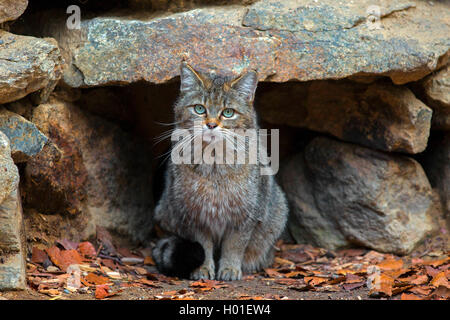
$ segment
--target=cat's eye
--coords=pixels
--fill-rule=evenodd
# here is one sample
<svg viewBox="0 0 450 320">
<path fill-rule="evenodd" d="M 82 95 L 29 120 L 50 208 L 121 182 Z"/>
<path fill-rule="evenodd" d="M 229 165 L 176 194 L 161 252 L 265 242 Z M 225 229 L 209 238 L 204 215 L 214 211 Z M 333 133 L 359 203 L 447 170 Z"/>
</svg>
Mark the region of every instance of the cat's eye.
<svg viewBox="0 0 450 320">
<path fill-rule="evenodd" d="M 203 106 L 198 104 L 194 106 L 194 110 L 197 114 L 202 115 L 206 113 L 206 108 Z"/>
<path fill-rule="evenodd" d="M 234 109 L 230 108 L 227 108 L 222 111 L 222 115 L 226 118 L 231 118 L 234 114 L 235 113 Z"/>
</svg>

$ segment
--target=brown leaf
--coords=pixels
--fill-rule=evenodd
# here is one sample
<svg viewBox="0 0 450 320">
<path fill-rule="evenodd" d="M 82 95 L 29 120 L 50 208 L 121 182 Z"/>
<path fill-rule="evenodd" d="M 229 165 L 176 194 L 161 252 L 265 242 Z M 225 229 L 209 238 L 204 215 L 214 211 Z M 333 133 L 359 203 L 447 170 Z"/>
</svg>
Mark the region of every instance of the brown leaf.
<svg viewBox="0 0 450 320">
<path fill-rule="evenodd" d="M 284 266 L 289 266 L 294 265 L 294 262 L 289 260 L 278 257 L 275 257 L 274 260 L 275 265 Z"/>
<path fill-rule="evenodd" d="M 419 285 L 428 283 L 428 277 L 429 276 L 421 274 L 423 275 L 413 275 L 409 277 L 403 278 L 398 278 L 397 280 L 415 285 Z"/>
<path fill-rule="evenodd" d="M 422 299 L 417 296 L 413 294 L 402 293 L 401 298 L 401 300 L 420 300 Z"/>
<path fill-rule="evenodd" d="M 144 265 L 150 265 L 154 266 L 155 264 L 155 263 L 152 257 L 150 256 L 146 256 L 144 259 Z"/>
<path fill-rule="evenodd" d="M 109 296 L 109 286 L 104 284 L 105 285 L 100 285 L 96 286 L 95 293 L 95 298 L 98 299 L 103 299 Z"/>
<path fill-rule="evenodd" d="M 436 268 L 437 267 L 444 264 L 449 261 L 450 261 L 450 257 L 445 257 L 447 258 L 439 259 L 440 260 L 427 261 L 426 264 L 428 264 Z"/>
<path fill-rule="evenodd" d="M 435 277 L 439 272 L 440 271 L 430 266 L 425 266 L 425 269 L 428 275 L 432 277 Z"/>
<path fill-rule="evenodd" d="M 215 289 L 228 287 L 229 286 L 220 281 L 203 279 L 199 281 L 192 282 L 189 286 L 194 288 L 201 289 L 198 291 L 209 291 Z"/>
<path fill-rule="evenodd" d="M 394 259 L 390 259 L 382 262 L 377 265 L 380 269 L 385 271 L 390 270 L 397 270 L 402 268 L 403 266 L 403 261 L 400 259 L 396 260 Z"/>
<path fill-rule="evenodd" d="M 442 286 L 450 289 L 450 287 L 444 271 L 442 271 L 434 276 L 430 283 L 432 285 L 436 287 Z"/>
<path fill-rule="evenodd" d="M 111 269 L 111 270 L 115 270 L 116 269 L 116 265 L 114 261 L 110 259 L 101 259 L 101 263 L 105 266 Z"/>
<path fill-rule="evenodd" d="M 375 276 L 371 284 L 371 289 L 369 293 L 372 296 L 380 296 L 378 295 L 392 296 L 392 288 L 394 284 L 394 279 L 385 274 L 381 274 Z"/>
<path fill-rule="evenodd" d="M 62 270 L 65 272 L 68 267 L 72 264 L 80 264 L 82 263 L 82 259 L 78 252 L 78 251 L 72 249 L 70 250 L 61 250 L 55 246 L 51 247 L 52 248 L 47 249 L 47 253 L 49 256 L 52 262 Z"/>
<path fill-rule="evenodd" d="M 292 250 L 283 252 L 282 251 L 281 258 L 284 259 L 294 262 L 292 263 L 302 263 L 311 260 L 311 254 L 309 254 L 305 252 L 302 251 L 304 250 Z"/>
<path fill-rule="evenodd" d="M 354 274 L 347 274 L 346 277 L 345 283 L 348 284 L 354 283 L 358 283 L 364 280 L 363 279 L 363 278 L 358 276 Z"/>
<path fill-rule="evenodd" d="M 46 294 L 50 296 L 56 296 L 60 295 L 60 291 L 56 289 L 40 289 L 42 290 L 37 290 L 41 293 Z"/>
<path fill-rule="evenodd" d="M 450 297 L 450 289 L 448 288 L 443 286 L 439 286 L 432 294 L 432 295 L 441 297 L 441 298 L 445 299 L 449 299 Z"/>
<path fill-rule="evenodd" d="M 413 293 L 426 296 L 430 294 L 430 293 L 433 289 L 433 287 L 429 286 L 419 286 L 417 287 L 413 287 L 408 289 L 408 291 Z"/>
<path fill-rule="evenodd" d="M 46 251 L 41 250 L 36 247 L 33 247 L 32 250 L 32 256 L 31 260 L 33 263 L 37 263 L 41 264 L 48 259 L 48 255 L 44 252 Z"/>
<path fill-rule="evenodd" d="M 343 288 L 347 291 L 353 290 L 357 288 L 359 288 L 365 285 L 365 282 L 363 281 L 359 282 L 353 283 L 345 283 L 343 286 Z"/>
<path fill-rule="evenodd" d="M 318 285 L 324 282 L 327 282 L 328 280 L 327 278 L 311 276 L 312 277 L 305 277 L 304 280 L 307 284 L 314 286 Z"/>
<path fill-rule="evenodd" d="M 281 278 L 285 276 L 279 272 L 275 269 L 271 268 L 265 268 L 264 270 L 267 276 L 271 278 Z"/>
<path fill-rule="evenodd" d="M 107 283 L 111 281 L 107 278 L 102 276 L 100 276 L 94 273 L 89 273 L 85 278 L 86 281 L 92 284 L 97 285 L 102 285 Z"/>
<path fill-rule="evenodd" d="M 81 242 L 78 246 L 78 248 L 81 254 L 87 257 L 95 257 L 97 253 L 94 247 L 91 243 L 86 241 L 87 242 Z"/>
<path fill-rule="evenodd" d="M 78 246 L 78 243 L 71 241 L 67 239 L 63 239 L 61 240 L 57 240 L 57 243 L 61 245 L 65 250 L 76 250 Z"/>
</svg>

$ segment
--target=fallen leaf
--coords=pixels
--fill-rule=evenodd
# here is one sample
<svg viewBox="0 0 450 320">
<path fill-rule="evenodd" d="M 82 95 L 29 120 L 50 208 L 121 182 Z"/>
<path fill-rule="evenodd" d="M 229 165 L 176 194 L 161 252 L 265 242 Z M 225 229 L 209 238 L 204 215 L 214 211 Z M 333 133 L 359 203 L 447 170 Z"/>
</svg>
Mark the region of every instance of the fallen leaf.
<svg viewBox="0 0 450 320">
<path fill-rule="evenodd" d="M 150 287 L 158 288 L 162 287 L 155 281 L 149 280 L 147 279 L 144 278 L 136 280 L 136 282 Z"/>
<path fill-rule="evenodd" d="M 409 283 L 415 285 L 420 285 L 428 283 L 428 277 L 429 276 L 421 274 L 423 275 L 415 275 L 405 278 L 399 278 L 400 281 Z"/>
<path fill-rule="evenodd" d="M 48 255 L 44 252 L 46 251 L 41 250 L 36 247 L 33 247 L 32 250 L 32 256 L 31 260 L 33 263 L 37 263 L 41 264 L 48 259 Z"/>
<path fill-rule="evenodd" d="M 38 290 L 38 292 L 49 295 L 50 296 L 56 296 L 60 295 L 60 294 L 59 290 L 55 289 L 40 289 L 42 290 Z"/>
<path fill-rule="evenodd" d="M 64 239 L 60 240 L 55 241 L 62 246 L 65 250 L 76 250 L 78 246 L 78 243 L 71 241 L 67 239 Z"/>
<path fill-rule="evenodd" d="M 426 267 L 425 265 L 425 269 L 428 275 L 432 277 L 435 277 L 439 272 L 440 271 L 432 267 L 427 265 Z"/>
<path fill-rule="evenodd" d="M 267 275 L 268 276 L 272 278 L 281 278 L 285 276 L 279 272 L 275 269 L 271 268 L 265 268 L 264 270 Z"/>
<path fill-rule="evenodd" d="M 448 281 L 446 277 L 445 272 L 442 271 L 434 276 L 430 283 L 432 285 L 435 287 L 437 287 L 442 286 L 450 289 L 450 287 Z"/>
<path fill-rule="evenodd" d="M 347 284 L 358 283 L 364 280 L 360 277 L 354 274 L 347 274 L 346 277 L 345 283 Z"/>
<path fill-rule="evenodd" d="M 81 242 L 78 246 L 78 248 L 81 254 L 87 257 L 95 257 L 97 253 L 94 247 L 91 243 L 86 241 L 87 242 Z"/>
<path fill-rule="evenodd" d="M 369 293 L 370 296 L 380 296 L 378 295 L 392 296 L 392 288 L 394 284 L 394 279 L 385 274 L 381 274 L 379 275 L 375 275 L 370 284 L 371 289 Z"/>
<path fill-rule="evenodd" d="M 111 270 L 115 270 L 116 269 L 116 265 L 114 261 L 110 259 L 102 259 L 100 260 L 103 265 L 111 269 Z"/>
<path fill-rule="evenodd" d="M 78 252 L 78 251 L 72 249 L 70 250 L 61 250 L 55 246 L 52 247 L 48 249 L 47 248 L 47 253 L 49 256 L 52 262 L 61 269 L 61 270 L 66 271 L 67 267 L 71 265 L 72 264 L 80 264 L 82 263 L 82 259 Z"/>
<path fill-rule="evenodd" d="M 377 264 L 377 267 L 384 271 L 401 269 L 403 266 L 403 261 L 400 259 L 396 260 L 392 259 L 390 259 Z"/>
<path fill-rule="evenodd" d="M 431 294 L 437 296 L 438 296 L 445 299 L 449 299 L 450 297 L 450 289 L 448 287 L 440 286 Z"/>
<path fill-rule="evenodd" d="M 144 265 L 150 265 L 154 266 L 155 264 L 155 263 L 152 257 L 150 256 L 146 256 L 144 259 Z"/>
<path fill-rule="evenodd" d="M 344 290 L 348 291 L 356 289 L 361 287 L 365 285 L 366 284 L 363 280 L 362 282 L 351 283 L 347 283 L 343 284 L 343 286 Z"/>
<path fill-rule="evenodd" d="M 417 296 L 413 294 L 402 293 L 401 298 L 401 300 L 420 300 L 422 299 Z"/>
<path fill-rule="evenodd" d="M 107 283 L 110 282 L 108 278 L 101 276 L 98 275 L 94 273 L 89 273 L 85 278 L 86 281 L 92 284 L 97 285 L 102 285 Z"/>
<path fill-rule="evenodd" d="M 429 286 L 420 286 L 416 287 L 413 287 L 407 290 L 410 292 L 417 294 L 426 296 L 430 294 L 430 293 L 433 289 L 433 287 Z"/>
<path fill-rule="evenodd" d="M 325 278 L 312 276 L 313 277 L 304 277 L 304 281 L 308 284 L 314 286 L 315 286 L 327 281 L 329 279 Z"/>
<path fill-rule="evenodd" d="M 109 292 L 109 286 L 107 285 L 97 285 L 95 291 L 95 298 L 98 299 L 103 299 L 109 296 L 108 290 Z"/>
<path fill-rule="evenodd" d="M 441 259 L 427 262 L 427 264 L 429 264 L 434 267 L 435 267 L 435 268 L 448 262 L 449 260 L 450 262 L 450 257 L 446 257 L 446 258 Z"/>
<path fill-rule="evenodd" d="M 289 260 L 278 257 L 275 257 L 274 259 L 274 263 L 280 266 L 291 266 L 295 264 L 294 262 Z"/>
</svg>

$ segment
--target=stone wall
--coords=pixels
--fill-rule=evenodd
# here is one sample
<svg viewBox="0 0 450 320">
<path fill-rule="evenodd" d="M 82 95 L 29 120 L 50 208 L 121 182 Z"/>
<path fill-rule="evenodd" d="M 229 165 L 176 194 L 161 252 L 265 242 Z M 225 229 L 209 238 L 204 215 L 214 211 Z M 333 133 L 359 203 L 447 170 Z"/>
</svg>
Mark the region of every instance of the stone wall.
<svg viewBox="0 0 450 320">
<path fill-rule="evenodd" d="M 152 237 L 152 211 L 161 186 L 162 157 L 168 146 L 167 141 L 154 146 L 154 139 L 168 128 L 159 124 L 173 122 L 172 106 L 178 91 L 179 64 L 183 58 L 199 71 L 236 76 L 246 69 L 257 69 L 260 82 L 254 103 L 263 128 L 280 128 L 281 169 L 278 178 L 290 201 L 289 232 L 293 239 L 331 249 L 352 246 L 362 246 L 385 252 L 407 254 L 431 232 L 436 231 L 436 221 L 450 213 L 450 84 L 448 68 L 450 41 L 450 4 L 444 1 L 384 1 L 280 0 L 192 1 L 138 0 L 92 1 L 81 4 L 81 29 L 68 29 L 66 9 L 71 1 L 61 1 L 54 5 L 36 0 L 0 1 L 0 166 L 0 290 L 24 288 L 26 244 L 34 242 L 49 244 L 55 238 L 89 238 L 98 224 L 134 242 L 147 243 Z M 370 20 L 374 5 L 379 9 L 378 20 Z"/>
</svg>

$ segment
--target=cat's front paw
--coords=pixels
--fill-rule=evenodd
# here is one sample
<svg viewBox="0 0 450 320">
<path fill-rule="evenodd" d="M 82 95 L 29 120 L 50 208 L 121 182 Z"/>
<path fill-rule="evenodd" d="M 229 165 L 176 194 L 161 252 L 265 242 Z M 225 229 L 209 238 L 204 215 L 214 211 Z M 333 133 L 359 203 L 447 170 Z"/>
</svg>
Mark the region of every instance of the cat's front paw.
<svg viewBox="0 0 450 320">
<path fill-rule="evenodd" d="M 241 268 L 237 268 L 232 266 L 228 266 L 226 267 L 220 268 L 217 276 L 217 280 L 225 281 L 240 280 L 242 277 L 242 273 Z"/>
<path fill-rule="evenodd" d="M 213 280 L 215 277 L 215 272 L 213 267 L 211 266 L 206 265 L 202 265 L 191 273 L 190 278 L 193 280 L 197 280 L 204 279 Z"/>
</svg>

